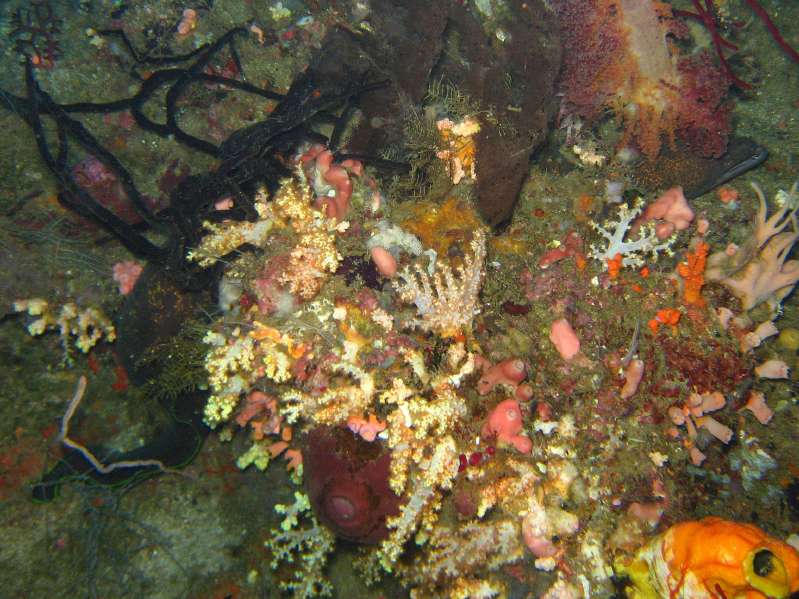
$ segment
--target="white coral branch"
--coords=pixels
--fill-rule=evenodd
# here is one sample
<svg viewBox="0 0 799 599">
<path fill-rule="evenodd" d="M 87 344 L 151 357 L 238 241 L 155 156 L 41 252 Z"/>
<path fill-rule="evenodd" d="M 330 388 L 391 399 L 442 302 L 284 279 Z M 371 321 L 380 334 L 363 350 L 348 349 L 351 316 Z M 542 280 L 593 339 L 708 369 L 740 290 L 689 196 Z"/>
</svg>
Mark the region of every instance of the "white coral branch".
<svg viewBox="0 0 799 599">
<path fill-rule="evenodd" d="M 652 222 L 641 225 L 636 238 L 631 240 L 629 234 L 633 222 L 642 210 L 642 200 L 639 198 L 632 208 L 623 203 L 619 208 L 616 221 L 605 221 L 604 226 L 597 223 L 591 223 L 594 229 L 607 243 L 603 249 L 598 243 L 591 246 L 590 256 L 602 262 L 606 265 L 608 260 L 614 259 L 617 254 L 622 256 L 622 266 L 633 267 L 644 265 L 644 256 L 649 255 L 653 260 L 657 260 L 659 251 L 671 255 L 671 248 L 676 236 L 672 236 L 664 240 L 658 239 Z"/>
<path fill-rule="evenodd" d="M 394 286 L 402 300 L 416 305 L 419 317 L 410 321 L 410 325 L 425 330 L 431 330 L 447 335 L 470 325 L 472 318 L 480 312 L 478 297 L 483 278 L 486 248 L 485 235 L 484 231 L 477 231 L 471 243 L 471 254 L 465 257 L 463 265 L 453 269 L 447 264 L 438 265 L 431 278 L 417 263 L 400 271 Z"/>
</svg>

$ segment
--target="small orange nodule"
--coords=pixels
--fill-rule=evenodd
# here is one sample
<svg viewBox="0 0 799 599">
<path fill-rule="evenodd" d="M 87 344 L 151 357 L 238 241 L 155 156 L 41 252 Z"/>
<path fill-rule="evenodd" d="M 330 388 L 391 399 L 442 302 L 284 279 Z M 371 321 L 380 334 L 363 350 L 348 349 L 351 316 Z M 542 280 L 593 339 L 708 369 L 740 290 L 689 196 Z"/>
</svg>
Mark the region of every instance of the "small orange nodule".
<svg viewBox="0 0 799 599">
<path fill-rule="evenodd" d="M 451 332 L 451 337 L 454 342 L 465 342 L 466 340 L 466 336 L 463 331 L 459 330 L 458 330 Z"/>
<path fill-rule="evenodd" d="M 574 204 L 574 209 L 575 217 L 578 222 L 585 222 L 588 220 L 589 216 L 593 209 L 594 205 L 594 199 L 591 195 L 584 193 L 579 196 Z"/>
<path fill-rule="evenodd" d="M 279 330 L 268 326 L 257 324 L 257 328 L 253 329 L 249 334 L 253 339 L 258 340 L 268 339 L 274 342 L 280 342 L 282 335 Z"/>
<path fill-rule="evenodd" d="M 718 196 L 721 202 L 727 204 L 737 200 L 739 196 L 739 194 L 737 190 L 731 187 L 723 187 L 718 190 Z"/>
<path fill-rule="evenodd" d="M 623 258 L 620 253 L 617 253 L 611 258 L 606 259 L 608 273 L 611 280 L 615 280 L 617 278 L 622 267 Z"/>
<path fill-rule="evenodd" d="M 655 335 L 658 332 L 660 325 L 670 325 L 674 330 L 681 317 L 681 312 L 674 308 L 665 308 L 657 310 L 655 318 L 648 321 L 647 325 Z"/>
<path fill-rule="evenodd" d="M 308 351 L 309 347 L 308 345 L 302 343 L 295 345 L 289 346 L 289 353 L 292 358 L 299 359 Z"/>
<path fill-rule="evenodd" d="M 684 285 L 683 292 L 683 300 L 687 305 L 704 306 L 704 300 L 701 296 L 701 290 L 705 282 L 704 274 L 709 247 L 708 243 L 700 242 L 696 247 L 695 252 L 686 252 L 686 260 L 678 264 L 677 269 L 678 273 L 683 280 Z"/>
<path fill-rule="evenodd" d="M 673 326 L 677 324 L 680 320 L 681 314 L 677 309 L 671 308 L 666 308 L 657 311 L 656 316 L 657 320 L 664 324 L 667 324 Z"/>
</svg>

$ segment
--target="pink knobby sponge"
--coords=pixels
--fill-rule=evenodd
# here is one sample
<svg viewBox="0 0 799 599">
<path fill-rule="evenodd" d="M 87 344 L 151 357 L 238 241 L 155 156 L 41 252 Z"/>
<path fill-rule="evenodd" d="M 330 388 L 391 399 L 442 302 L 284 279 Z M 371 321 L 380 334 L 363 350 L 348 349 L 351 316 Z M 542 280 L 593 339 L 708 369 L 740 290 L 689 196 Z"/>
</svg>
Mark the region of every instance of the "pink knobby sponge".
<svg viewBox="0 0 799 599">
<path fill-rule="evenodd" d="M 523 381 L 527 374 L 525 364 L 521 359 L 515 358 L 510 358 L 491 366 L 487 367 L 483 375 L 478 382 L 477 387 L 479 395 L 484 395 L 488 393 L 498 384 L 504 384 L 515 388 L 518 385 Z"/>
<path fill-rule="evenodd" d="M 333 186 L 336 191 L 334 199 L 327 198 L 327 215 L 342 221 L 349 207 L 349 201 L 353 191 L 353 184 L 346 169 L 338 165 L 331 165 L 322 176 L 324 181 Z"/>
<path fill-rule="evenodd" d="M 332 151 L 319 144 L 315 144 L 299 157 L 311 182 L 317 195 L 317 207 L 324 208 L 327 216 L 341 221 L 348 211 L 350 198 L 353 192 L 353 183 L 350 177 L 350 171 L 357 175 L 362 171 L 362 164 L 357 161 L 345 161 L 345 164 L 335 164 Z M 332 197 L 327 193 L 333 191 Z"/>
<path fill-rule="evenodd" d="M 388 250 L 381 246 L 374 246 L 370 251 L 371 258 L 380 274 L 388 278 L 393 278 L 396 274 L 398 268 L 398 264 L 396 259 Z"/>
<path fill-rule="evenodd" d="M 564 318 L 552 322 L 550 334 L 550 339 L 561 356 L 568 361 L 575 357 L 580 352 L 580 342 L 570 323 Z"/>
<path fill-rule="evenodd" d="M 643 223 L 653 220 L 657 221 L 655 227 L 656 234 L 659 239 L 664 239 L 670 236 L 673 232 L 686 229 L 694 219 L 694 213 L 688 203 L 681 186 L 677 186 L 669 189 L 647 206 L 642 216 Z"/>
<path fill-rule="evenodd" d="M 522 453 L 530 453 L 532 449 L 532 441 L 527 437 L 520 434 L 523 429 L 522 415 L 518 400 L 508 399 L 499 403 L 490 414 L 482 429 L 482 437 L 496 437 L 498 442 L 512 445 Z"/>
</svg>

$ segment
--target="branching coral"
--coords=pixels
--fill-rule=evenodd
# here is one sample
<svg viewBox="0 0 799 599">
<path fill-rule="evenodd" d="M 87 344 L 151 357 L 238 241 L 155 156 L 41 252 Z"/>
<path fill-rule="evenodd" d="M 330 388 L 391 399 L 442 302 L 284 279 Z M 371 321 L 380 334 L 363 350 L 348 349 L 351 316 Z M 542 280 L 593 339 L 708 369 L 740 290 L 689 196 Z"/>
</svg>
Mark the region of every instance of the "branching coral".
<svg viewBox="0 0 799 599">
<path fill-rule="evenodd" d="M 797 208 L 786 204 L 769 217 L 765 193 L 755 184 L 751 184 L 760 202 L 754 231 L 745 244 L 730 255 L 725 251 L 716 252 L 708 258 L 706 280 L 720 283 L 729 289 L 740 301 L 744 310 L 749 310 L 766 301 L 776 306 L 788 295 L 799 280 L 799 260 L 787 260 L 790 252 L 799 237 L 799 224 L 797 220 Z"/>
<path fill-rule="evenodd" d="M 641 226 L 635 239 L 629 239 L 633 236 L 630 232 L 631 224 L 641 212 L 643 200 L 639 199 L 632 209 L 625 204 L 620 205 L 618 212 L 618 220 L 605 222 L 604 226 L 597 223 L 591 223 L 593 228 L 605 241 L 604 247 L 598 244 L 592 244 L 590 256 L 607 264 L 612 260 L 620 260 L 621 265 L 628 266 L 640 266 L 644 264 L 644 257 L 648 255 L 656 261 L 660 251 L 670 255 L 674 237 L 670 237 L 665 240 L 660 240 L 657 236 L 654 225 L 650 222 Z"/>
<path fill-rule="evenodd" d="M 464 264 L 453 269 L 447 264 L 437 265 L 432 277 L 417 263 L 398 272 L 399 279 L 394 286 L 402 300 L 416 304 L 419 317 L 410 321 L 411 326 L 449 336 L 469 326 L 474 316 L 479 313 L 479 293 L 483 278 L 486 247 L 485 232 L 477 230 L 471 243 L 471 254 L 464 257 Z"/>
<path fill-rule="evenodd" d="M 345 375 L 322 393 L 312 394 L 296 390 L 288 390 L 281 396 L 282 410 L 288 421 L 292 423 L 302 420 L 310 421 L 321 425 L 336 425 L 346 421 L 350 415 L 362 413 L 368 409 L 374 392 L 374 382 L 370 374 L 353 364 L 339 361 L 330 368 L 332 373 Z M 355 383 L 343 383 L 346 378 Z"/>
<path fill-rule="evenodd" d="M 209 232 L 195 249 L 189 252 L 188 257 L 206 268 L 247 243 L 264 249 L 273 234 L 273 228 L 292 230 L 296 237 L 294 246 L 290 253 L 287 266 L 278 280 L 289 287 L 290 292 L 304 299 L 311 299 L 317 294 L 326 280 L 337 268 L 341 259 L 335 244 L 336 233 L 346 229 L 347 225 L 327 216 L 312 205 L 313 196 L 302 171 L 298 170 L 294 178 L 284 180 L 270 203 L 264 190 L 260 191 L 255 200 L 255 208 L 258 215 L 258 221 L 225 222 L 218 224 L 207 222 L 203 225 Z"/>
<path fill-rule="evenodd" d="M 289 370 L 294 358 L 302 354 L 303 348 L 289 336 L 257 324 L 247 333 L 237 326 L 227 336 L 210 331 L 203 340 L 212 347 L 206 355 L 205 364 L 212 392 L 205 409 L 205 421 L 211 427 L 229 419 L 238 403 L 242 392 L 247 390 L 259 380 L 263 378 L 277 382 L 284 382 L 290 378 Z"/>
<path fill-rule="evenodd" d="M 404 576 L 418 585 L 411 593 L 411 598 L 418 599 L 436 596 L 442 587 L 448 585 L 449 598 L 475 598 L 503 596 L 506 592 L 505 584 L 490 576 L 486 577 L 459 576 L 462 571 L 474 571 L 484 567 L 493 572 L 503 565 L 515 562 L 523 557 L 524 552 L 519 540 L 519 525 L 511 519 L 499 519 L 493 521 L 469 523 L 454 529 L 437 528 L 431 533 L 427 542 L 427 550 L 422 558 L 413 562 L 411 567 L 405 566 L 401 568 Z"/>
<path fill-rule="evenodd" d="M 280 587 L 284 590 L 291 592 L 296 599 L 308 599 L 332 595 L 332 586 L 326 579 L 323 572 L 328 556 L 334 545 L 333 535 L 325 528 L 320 526 L 312 514 L 308 514 L 309 525 L 302 527 L 298 524 L 300 518 L 306 519 L 304 514 L 311 509 L 307 496 L 296 492 L 294 504 L 290 506 L 278 505 L 274 509 L 285 516 L 280 530 L 274 531 L 271 538 L 265 545 L 273 552 L 272 568 L 277 569 L 283 561 L 291 563 L 292 576 L 290 580 L 281 582 Z"/>
<path fill-rule="evenodd" d="M 202 224 L 208 232 L 203 238 L 200 244 L 188 253 L 188 259 L 198 262 L 200 266 L 207 267 L 213 265 L 220 259 L 245 244 L 250 244 L 257 247 L 262 247 L 269 238 L 274 222 L 272 210 L 266 202 L 267 198 L 263 196 L 256 200 L 254 206 L 259 218 L 256 222 L 242 221 L 227 221 L 217 224 L 206 221 Z"/>
<path fill-rule="evenodd" d="M 407 501 L 401 508 L 399 515 L 389 519 L 388 525 L 391 530 L 389 538 L 383 542 L 377 555 L 384 569 L 391 571 L 404 549 L 405 544 L 419 527 L 428 532 L 432 530 L 437 519 L 443 492 L 450 489 L 458 472 L 458 450 L 454 440 L 450 435 L 436 441 L 431 455 L 419 461 L 419 476 L 415 478 Z"/>
<path fill-rule="evenodd" d="M 101 310 L 91 307 L 82 310 L 73 302 L 64 303 L 57 313 L 46 299 L 32 298 L 31 299 L 15 301 L 13 307 L 16 312 L 24 312 L 35 318 L 27 326 L 27 330 L 31 335 L 36 336 L 44 334 L 47 330 L 54 329 L 58 330 L 64 352 L 65 360 L 69 360 L 71 339 L 75 337 L 75 345 L 81 352 L 86 353 L 104 337 L 108 342 L 113 342 L 117 336 L 114 326 Z"/>
</svg>

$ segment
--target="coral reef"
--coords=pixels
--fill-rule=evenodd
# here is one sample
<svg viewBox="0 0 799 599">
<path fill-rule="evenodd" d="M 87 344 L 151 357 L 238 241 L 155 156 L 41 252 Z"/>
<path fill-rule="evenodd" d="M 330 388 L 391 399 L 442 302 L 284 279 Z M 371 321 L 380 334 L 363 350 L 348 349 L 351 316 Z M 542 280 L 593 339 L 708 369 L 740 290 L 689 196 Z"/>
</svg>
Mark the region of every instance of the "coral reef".
<svg viewBox="0 0 799 599">
<path fill-rule="evenodd" d="M 187 525 L 196 531 L 188 550 L 190 590 L 154 590 L 149 578 L 108 570 L 143 596 L 373 596 L 439 599 L 522 596 L 579 599 L 617 594 L 652 599 L 663 594 L 788 596 L 799 583 L 791 549 L 775 540 L 796 529 L 795 383 L 799 342 L 795 304 L 788 297 L 799 277 L 792 254 L 799 231 L 792 157 L 772 139 L 762 141 L 777 158 L 755 175 L 779 187 L 770 210 L 760 189 L 748 195 L 733 181 L 713 195 L 699 192 L 764 160 L 734 141 L 724 162 L 684 160 L 693 149 L 711 157 L 723 151 L 730 126 L 726 91 L 733 80 L 685 29 L 686 14 L 660 2 L 621 0 L 471 2 L 238 3 L 223 19 L 248 24 L 206 44 L 230 3 L 119 8 L 113 20 L 124 32 L 71 27 L 94 57 L 121 66 L 119 100 L 65 102 L 73 80 L 66 60 L 45 71 L 26 66 L 26 97 L 3 92 L 0 102 L 29 124 L 58 185 L 58 199 L 85 218 L 69 219 L 69 235 L 96 243 L 106 262 L 48 266 L 49 291 L 13 289 L 19 300 L 6 318 L 50 339 L 35 342 L 18 326 L 7 347 L 10 396 L 35 398 L 8 403 L 27 416 L 1 419 L 0 495 L 5 498 L 32 482 L 36 499 L 52 499 L 61 480 L 80 480 L 61 495 L 74 512 L 104 509 L 85 480 L 103 484 L 101 501 L 121 487 L 139 502 L 153 497 L 178 520 L 174 542 L 185 542 Z M 25 253 L 68 243 L 46 219 L 61 209 L 35 162 L 25 155 L 15 165 L 38 185 L 13 191 L 6 231 L 24 223 Z M 76 546 L 58 506 L 39 519 L 41 562 L 74 560 Z M 720 16 L 712 25 L 735 41 L 753 31 L 737 22 L 743 3 L 708 3 L 704 14 Z M 560 130 L 538 154 L 556 99 L 551 91 L 561 52 L 554 15 L 565 43 Z M 131 183 L 154 165 L 139 160 L 143 146 L 167 169 L 146 188 L 170 194 L 152 201 Z M 67 365 L 88 375 L 50 368 L 43 377 L 26 376 L 60 346 L 79 347 Z M 728 67 L 779 72 L 757 62 L 763 50 L 747 43 Z M 45 463 L 42 438 L 53 438 L 58 464 L 36 484 L 31 470 Z M 144 477 L 190 464 L 187 477 L 127 490 Z M 663 152 L 706 174 L 672 170 L 653 183 Z M 135 548 L 149 568 L 161 567 L 149 538 Z M 127 397 L 145 421 L 136 426 L 120 408 Z M 71 402 L 48 401 L 75 381 L 79 382 Z M 149 410 L 157 403 L 168 409 L 166 431 Z M 784 101 L 781 140 L 795 138 Z M 203 171 L 175 145 L 206 155 Z M 763 105 L 765 92 L 738 105 L 747 111 Z M 140 440 L 157 429 L 161 452 Z M 114 437 L 108 451 L 97 442 L 110 430 Z M 98 219 L 115 240 L 97 234 Z M 102 123 L 98 141 L 87 131 Z M 734 552 L 733 568 L 719 562 Z"/>
<path fill-rule="evenodd" d="M 455 550 L 460 538 L 439 520 L 443 504 L 460 473 L 465 438 L 461 430 L 468 423 L 469 405 L 459 389 L 476 371 L 476 355 L 469 347 L 473 320 L 480 310 L 479 296 L 485 265 L 485 233 L 480 229 L 473 230 L 469 253 L 457 261 L 439 256 L 431 276 L 417 264 L 400 271 L 393 301 L 396 307 L 412 301 L 418 314 L 404 314 L 395 321 L 374 302 L 355 303 L 342 298 L 327 300 L 324 283 L 315 302 L 297 293 L 300 309 L 293 317 L 299 324 L 273 328 L 270 316 L 253 303 L 241 314 L 231 316 L 238 325 L 225 328 L 224 319 L 205 338 L 211 346 L 205 361 L 213 391 L 206 408 L 206 422 L 216 426 L 228 421 L 238 409 L 237 424 L 252 426 L 254 444 L 238 464 L 266 466 L 264 436 L 277 434 L 284 421 L 304 432 L 303 475 L 310 500 L 319 521 L 345 540 L 379 544 L 369 559 L 385 571 L 399 571 L 416 596 L 425 596 L 423 589 L 436 589 L 436 596 L 456 596 L 469 590 L 484 593 L 503 587 L 476 574 L 517 560 L 523 551 L 516 510 L 506 507 L 503 519 L 473 524 L 480 533 L 474 543 L 489 560 L 480 559 L 458 546 L 460 569 L 447 580 L 440 580 L 435 567 L 407 570 L 399 562 L 409 540 L 437 549 L 424 558 L 436 563 Z M 538 481 L 526 464 L 514 466 L 525 474 L 518 480 L 480 474 L 480 454 L 473 453 L 471 479 L 482 480 L 478 512 L 483 517 L 491 506 L 501 506 Z M 514 417 L 508 429 L 507 409 L 500 403 L 482 431 L 476 422 L 470 426 L 489 443 L 506 441 L 527 454 L 533 449 L 530 438 L 520 434 L 523 426 L 521 407 L 512 399 Z M 210 263 L 212 257 L 240 246 L 243 233 L 249 235 L 258 224 L 229 224 L 213 228 L 192 254 Z M 436 334 L 443 341 L 443 353 L 433 367 L 418 349 L 419 337 L 395 333 L 395 328 Z M 510 376 L 514 388 L 526 390 L 519 396 L 528 399 L 524 368 Z M 375 351 L 394 356 L 386 368 L 379 368 L 367 357 Z M 539 525 L 546 531 L 556 512 L 529 505 L 544 515 Z M 295 443 L 293 438 L 267 447 L 270 454 Z M 314 200 L 309 194 L 292 195 L 310 207 Z M 241 255 L 228 268 L 233 272 L 248 260 Z M 301 179 L 284 183 L 282 190 L 307 184 Z M 282 205 L 280 191 L 269 215 Z M 253 265 L 248 276 L 258 276 L 261 266 Z M 259 237 L 258 246 L 269 246 L 266 238 Z M 247 402 L 241 407 L 241 393 L 247 392 Z M 300 267 L 288 263 L 287 273 Z M 300 204 L 291 213 L 304 213 Z M 316 322 L 309 328 L 299 322 Z M 270 396 L 257 389 L 270 389 Z"/>
</svg>

